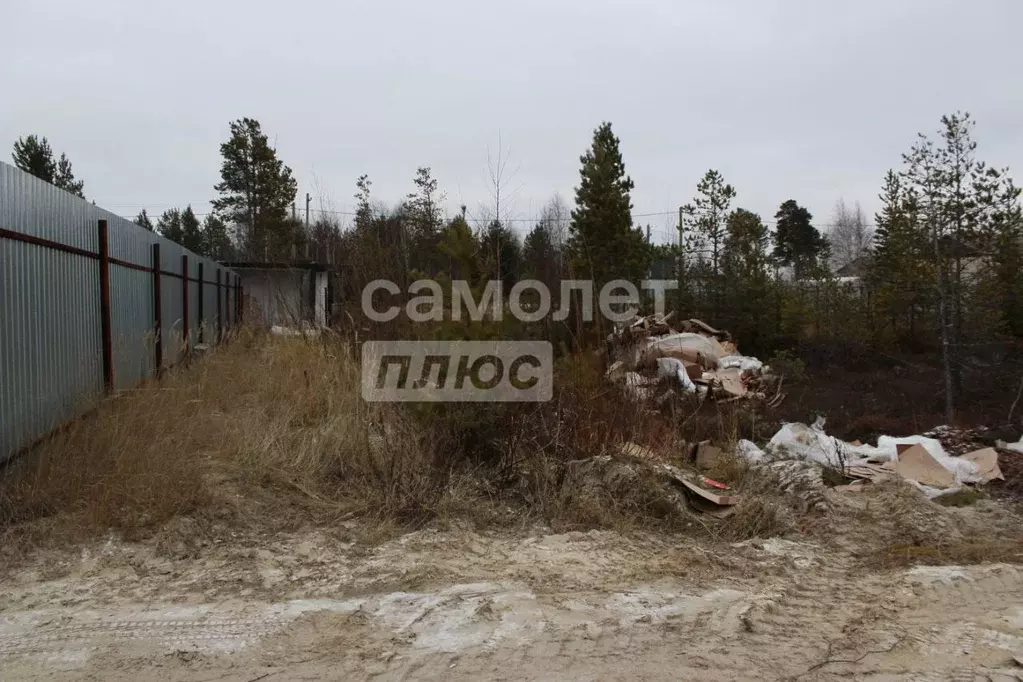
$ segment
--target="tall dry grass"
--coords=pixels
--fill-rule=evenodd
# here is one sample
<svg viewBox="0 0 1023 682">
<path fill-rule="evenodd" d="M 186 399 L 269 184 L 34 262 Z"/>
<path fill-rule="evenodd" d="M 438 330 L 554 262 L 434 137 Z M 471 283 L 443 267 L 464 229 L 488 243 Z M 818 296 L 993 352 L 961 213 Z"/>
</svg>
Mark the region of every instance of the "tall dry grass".
<svg viewBox="0 0 1023 682">
<path fill-rule="evenodd" d="M 359 514 L 404 524 L 417 524 L 439 516 L 458 514 L 480 519 L 509 518 L 516 523 L 538 518 L 556 525 L 619 525 L 620 509 L 630 509 L 629 518 L 665 524 L 663 505 L 647 504 L 641 492 L 599 502 L 613 513 L 584 513 L 588 505 L 566 497 L 565 480 L 568 462 L 619 452 L 620 446 L 631 441 L 665 454 L 683 451 L 682 442 L 709 439 L 731 443 L 756 431 L 756 417 L 739 408 L 678 404 L 655 410 L 646 402 L 630 402 L 604 379 L 601 361 L 593 355 L 572 355 L 559 361 L 553 401 L 539 404 L 375 404 L 362 401 L 357 346 L 329 332 L 315 338 L 282 338 L 243 328 L 227 344 L 149 384 L 105 402 L 92 416 L 80 419 L 5 470 L 0 478 L 0 528 L 8 530 L 38 522 L 85 534 L 110 527 L 135 532 L 158 526 L 170 518 L 241 498 L 272 501 L 276 508 L 261 513 L 286 514 L 288 509 L 311 510 L 328 518 Z"/>
<path fill-rule="evenodd" d="M 444 484 L 431 464 L 430 441 L 397 411 L 363 402 L 360 397 L 358 365 L 345 343 L 298 338 L 275 338 L 247 329 L 228 343 L 186 367 L 168 371 L 163 378 L 104 401 L 87 416 L 71 423 L 0 472 L 0 526 L 5 529 L 42 519 L 63 521 L 63 530 L 109 528 L 140 531 L 217 501 L 226 482 L 292 491 L 313 500 L 356 511 L 404 519 L 429 513 L 429 506 L 441 497 Z"/>
</svg>

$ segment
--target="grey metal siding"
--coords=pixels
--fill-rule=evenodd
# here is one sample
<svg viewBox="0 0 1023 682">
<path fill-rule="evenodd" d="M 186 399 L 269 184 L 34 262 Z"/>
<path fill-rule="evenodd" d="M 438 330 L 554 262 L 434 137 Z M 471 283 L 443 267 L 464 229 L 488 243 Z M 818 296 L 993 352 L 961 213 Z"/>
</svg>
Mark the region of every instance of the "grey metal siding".
<svg viewBox="0 0 1023 682">
<path fill-rule="evenodd" d="M 181 255 L 188 255 L 190 276 L 196 277 L 202 261 L 205 279 L 212 283 L 219 268 L 223 276 L 234 277 L 233 272 L 166 239 L 0 161 L 0 229 L 89 252 L 92 257 L 0 236 L 0 462 L 93 404 L 103 393 L 103 381 L 98 220 L 108 220 L 108 256 L 151 270 L 154 243 L 160 243 L 161 279 L 164 366 L 170 366 L 183 357 Z M 130 389 L 155 374 L 153 272 L 112 263 L 109 269 L 114 383 L 116 391 Z M 204 284 L 208 343 L 213 343 L 216 314 L 215 284 Z M 198 283 L 189 281 L 189 313 L 192 344 L 198 341 Z M 225 291 L 224 319 L 228 322 L 232 295 Z"/>
</svg>

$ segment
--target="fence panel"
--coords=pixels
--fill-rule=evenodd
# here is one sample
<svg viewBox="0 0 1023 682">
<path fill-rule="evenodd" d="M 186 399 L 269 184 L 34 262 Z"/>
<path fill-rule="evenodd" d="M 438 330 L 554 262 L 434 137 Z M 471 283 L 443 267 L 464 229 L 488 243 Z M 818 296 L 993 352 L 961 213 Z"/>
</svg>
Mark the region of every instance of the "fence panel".
<svg viewBox="0 0 1023 682">
<path fill-rule="evenodd" d="M 204 272 L 204 315 L 211 330 L 216 328 L 216 292 L 213 283 L 218 268 L 224 277 L 234 277 L 233 272 L 168 240 L 6 164 L 0 162 L 0 462 L 31 444 L 95 403 L 105 392 L 101 264 L 100 221 L 106 221 L 109 262 L 109 320 L 113 390 L 126 390 L 155 375 L 155 284 L 153 272 L 153 244 L 160 244 L 160 281 L 164 366 L 170 366 L 183 357 L 184 302 L 181 269 L 183 255 L 188 257 L 189 274 L 196 279 L 201 262 Z M 199 326 L 198 282 L 189 281 L 189 333 L 194 346 Z M 204 341 L 212 344 L 216 338 L 209 333 Z"/>
</svg>

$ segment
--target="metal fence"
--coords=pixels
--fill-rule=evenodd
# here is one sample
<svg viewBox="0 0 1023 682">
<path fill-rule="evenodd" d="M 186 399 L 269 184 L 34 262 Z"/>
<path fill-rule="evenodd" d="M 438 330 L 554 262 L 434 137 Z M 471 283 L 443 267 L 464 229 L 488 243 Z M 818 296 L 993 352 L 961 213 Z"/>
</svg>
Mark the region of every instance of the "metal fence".
<svg viewBox="0 0 1023 682">
<path fill-rule="evenodd" d="M 131 388 L 184 358 L 197 343 L 217 343 L 241 315 L 239 275 L 160 236 L 6 164 L 0 162 L 0 462 L 27 447 L 90 407 L 105 395 Z"/>
</svg>

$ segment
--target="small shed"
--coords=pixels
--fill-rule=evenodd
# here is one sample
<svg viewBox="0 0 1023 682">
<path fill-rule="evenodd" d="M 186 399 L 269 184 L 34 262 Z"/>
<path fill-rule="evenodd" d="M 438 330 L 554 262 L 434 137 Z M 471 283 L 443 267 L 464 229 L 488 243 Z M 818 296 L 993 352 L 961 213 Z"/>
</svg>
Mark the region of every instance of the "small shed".
<svg viewBox="0 0 1023 682">
<path fill-rule="evenodd" d="M 327 327 L 331 295 L 329 284 L 328 265 L 312 262 L 297 262 L 284 264 L 271 262 L 241 261 L 221 263 L 232 269 L 240 276 L 242 286 L 245 323 L 271 327 L 299 327 L 304 326 Z"/>
</svg>

